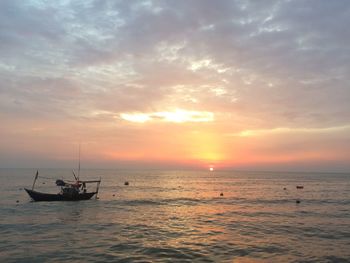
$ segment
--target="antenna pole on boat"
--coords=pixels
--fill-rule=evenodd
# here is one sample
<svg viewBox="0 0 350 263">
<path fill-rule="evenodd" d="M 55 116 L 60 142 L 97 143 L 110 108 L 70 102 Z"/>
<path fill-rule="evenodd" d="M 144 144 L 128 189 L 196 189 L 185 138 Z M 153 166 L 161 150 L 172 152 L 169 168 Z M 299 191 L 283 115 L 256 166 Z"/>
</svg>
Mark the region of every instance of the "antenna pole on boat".
<svg viewBox="0 0 350 263">
<path fill-rule="evenodd" d="M 78 170 L 78 182 L 80 178 L 80 161 L 81 149 L 81 145 L 79 142 L 79 155 Z"/>
<path fill-rule="evenodd" d="M 32 190 L 34 190 L 34 188 L 36 181 L 38 177 L 38 170 L 37 170 L 34 180 L 32 187 Z"/>
</svg>

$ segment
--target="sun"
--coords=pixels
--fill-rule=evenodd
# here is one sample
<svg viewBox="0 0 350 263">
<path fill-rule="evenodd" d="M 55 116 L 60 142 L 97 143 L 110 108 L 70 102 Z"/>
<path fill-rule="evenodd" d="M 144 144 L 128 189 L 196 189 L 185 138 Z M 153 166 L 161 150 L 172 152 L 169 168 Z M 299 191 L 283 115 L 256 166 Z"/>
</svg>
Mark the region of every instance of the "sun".
<svg viewBox="0 0 350 263">
<path fill-rule="evenodd" d="M 211 171 L 214 171 L 214 169 L 215 168 L 211 167 L 210 166 L 209 171 L 213 172 Z"/>
</svg>

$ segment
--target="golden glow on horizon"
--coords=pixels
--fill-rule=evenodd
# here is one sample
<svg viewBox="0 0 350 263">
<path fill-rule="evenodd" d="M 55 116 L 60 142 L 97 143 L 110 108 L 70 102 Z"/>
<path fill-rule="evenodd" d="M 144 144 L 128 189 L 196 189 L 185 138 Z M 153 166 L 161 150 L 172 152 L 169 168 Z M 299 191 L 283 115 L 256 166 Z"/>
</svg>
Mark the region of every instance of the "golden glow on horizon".
<svg viewBox="0 0 350 263">
<path fill-rule="evenodd" d="M 223 161 L 225 159 L 224 152 L 223 143 L 221 142 L 219 134 L 212 132 L 198 131 L 192 133 L 184 139 L 188 146 L 190 154 L 190 159 L 197 160 L 204 162 L 214 162 L 214 163 Z"/>
<path fill-rule="evenodd" d="M 214 170 L 218 167 L 247 167 L 256 165 L 261 167 L 288 164 L 320 163 L 328 161 L 340 161 L 345 163 L 349 154 L 349 148 L 342 148 L 342 144 L 336 140 L 346 138 L 350 126 L 344 126 L 324 128 L 293 128 L 275 128 L 268 132 L 264 129 L 257 129 L 258 133 L 249 133 L 244 136 L 238 136 L 239 129 L 232 125 L 223 122 L 219 119 L 208 123 L 178 123 L 170 125 L 164 121 L 146 121 L 147 125 L 131 127 L 127 132 L 116 129 L 112 126 L 94 125 L 88 123 L 83 127 L 89 127 L 86 134 L 73 134 L 72 143 L 80 139 L 85 143 L 84 150 L 85 159 L 93 161 L 97 160 L 109 162 L 118 165 L 118 161 L 127 163 L 154 164 L 195 166 L 208 171 L 212 165 Z M 31 124 L 33 128 L 28 133 L 29 120 L 15 126 L 17 133 L 25 134 L 27 141 L 35 141 L 39 136 L 51 133 L 58 138 L 57 143 L 51 144 L 52 152 L 45 152 L 46 156 L 54 156 L 58 160 L 64 160 L 75 148 L 67 148 L 62 142 L 65 138 L 60 136 L 70 133 L 70 128 L 79 129 L 78 124 L 73 122 L 66 126 L 57 127 L 48 123 L 35 122 Z M 33 151 L 33 155 L 39 156 L 49 141 L 44 141 Z M 124 129 L 129 127 L 127 123 L 119 122 Z M 325 139 L 330 140 L 331 144 L 324 144 Z M 231 128 L 235 133 L 227 133 Z M 10 143 L 6 144 L 10 149 Z M 141 117 L 138 121 L 143 121 Z"/>
<path fill-rule="evenodd" d="M 150 121 L 155 121 L 172 122 L 176 123 L 193 122 L 210 122 L 214 121 L 214 115 L 212 112 L 202 111 L 189 111 L 181 109 L 176 109 L 173 111 L 165 111 L 149 113 L 121 113 L 120 116 L 123 119 L 130 122 L 143 123 Z"/>
<path fill-rule="evenodd" d="M 211 167 L 209 169 L 211 172 L 215 170 L 213 169 L 215 168 Z"/>
</svg>

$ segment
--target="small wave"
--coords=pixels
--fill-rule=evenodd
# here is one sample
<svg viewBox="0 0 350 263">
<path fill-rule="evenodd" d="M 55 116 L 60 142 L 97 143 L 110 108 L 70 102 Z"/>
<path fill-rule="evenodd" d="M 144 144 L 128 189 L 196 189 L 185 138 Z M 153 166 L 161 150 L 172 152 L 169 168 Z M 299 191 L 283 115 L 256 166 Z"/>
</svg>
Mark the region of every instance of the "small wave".
<svg viewBox="0 0 350 263">
<path fill-rule="evenodd" d="M 165 247 L 147 247 L 142 250 L 142 254 L 143 253 L 147 255 L 151 255 L 153 258 L 173 260 L 175 261 L 177 260 L 181 260 L 181 262 L 191 262 L 195 259 L 196 261 L 207 262 L 211 262 L 203 252 L 198 250 L 186 248 L 185 247 L 181 248 Z"/>
<path fill-rule="evenodd" d="M 331 255 L 333 256 L 327 256 L 323 257 L 324 261 L 324 262 L 333 263 L 349 263 L 349 258 L 335 256 Z M 321 261 L 323 261 L 322 259 Z"/>
<path fill-rule="evenodd" d="M 206 202 L 206 200 L 191 198 L 171 198 L 169 199 L 140 199 L 122 200 L 118 200 L 108 201 L 115 204 L 116 204 L 128 206 L 145 206 L 149 205 L 151 206 L 172 205 L 196 205 L 200 203 Z"/>
</svg>

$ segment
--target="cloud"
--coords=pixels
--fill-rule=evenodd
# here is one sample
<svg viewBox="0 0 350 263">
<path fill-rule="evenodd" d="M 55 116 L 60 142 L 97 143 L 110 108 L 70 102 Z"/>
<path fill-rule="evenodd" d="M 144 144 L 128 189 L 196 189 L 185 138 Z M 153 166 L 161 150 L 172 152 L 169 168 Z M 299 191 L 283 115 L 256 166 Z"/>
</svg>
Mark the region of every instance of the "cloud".
<svg viewBox="0 0 350 263">
<path fill-rule="evenodd" d="M 211 112 L 187 111 L 182 109 L 177 109 L 173 111 L 158 112 L 148 113 L 121 113 L 120 116 L 123 119 L 132 122 L 143 123 L 151 121 L 156 121 L 173 122 L 177 123 L 192 122 L 210 122 L 214 121 L 214 114 Z"/>
<path fill-rule="evenodd" d="M 347 126 L 326 127 L 316 128 L 275 128 L 271 129 L 251 130 L 245 130 L 235 134 L 229 134 L 229 136 L 238 136 L 245 137 L 258 136 L 262 136 L 280 134 L 329 134 L 341 132 L 346 132 L 350 130 L 350 125 L 345 125 Z"/>
<path fill-rule="evenodd" d="M 24 4 L 20 1 L 2 1 L 3 43 L 12 42 L 11 46 L 2 49 L 5 65 L 16 70 L 1 72 L 8 78 L 22 76 L 26 77 L 38 74 L 53 78 L 69 78 L 88 93 L 101 98 L 114 94 L 116 105 L 123 105 L 127 111 L 138 104 L 133 101 L 142 101 L 146 108 L 171 100 L 171 95 L 177 96 L 179 100 L 171 103 L 192 103 L 192 107 L 206 104 L 212 110 L 229 111 L 240 108 L 240 113 L 257 117 L 273 115 L 285 122 L 289 119 L 279 112 L 283 109 L 293 108 L 297 115 L 307 111 L 312 113 L 307 121 L 312 123 L 319 121 L 312 116 L 323 115 L 330 121 L 339 113 L 349 110 L 346 102 L 349 98 L 347 83 L 349 56 L 347 50 L 349 39 L 342 28 L 348 20 L 347 11 L 349 7 L 348 2 L 326 3 L 305 3 L 301 1 L 266 1 L 259 3 L 252 1 L 221 1 L 217 4 L 210 1 L 147 1 L 126 3 L 122 1 L 71 1 L 44 4 L 34 1 Z M 211 90 L 224 90 L 231 100 L 223 96 L 213 99 Z M 184 93 L 173 88 L 182 84 Z M 142 87 L 133 95 L 134 86 Z M 340 120 L 338 116 L 339 124 L 345 121 L 346 115 Z M 293 120 L 302 125 L 304 120 Z M 211 88 L 203 89 L 208 83 Z M 339 110 L 334 111 L 335 104 Z M 190 100 L 187 94 L 192 94 Z"/>
</svg>

